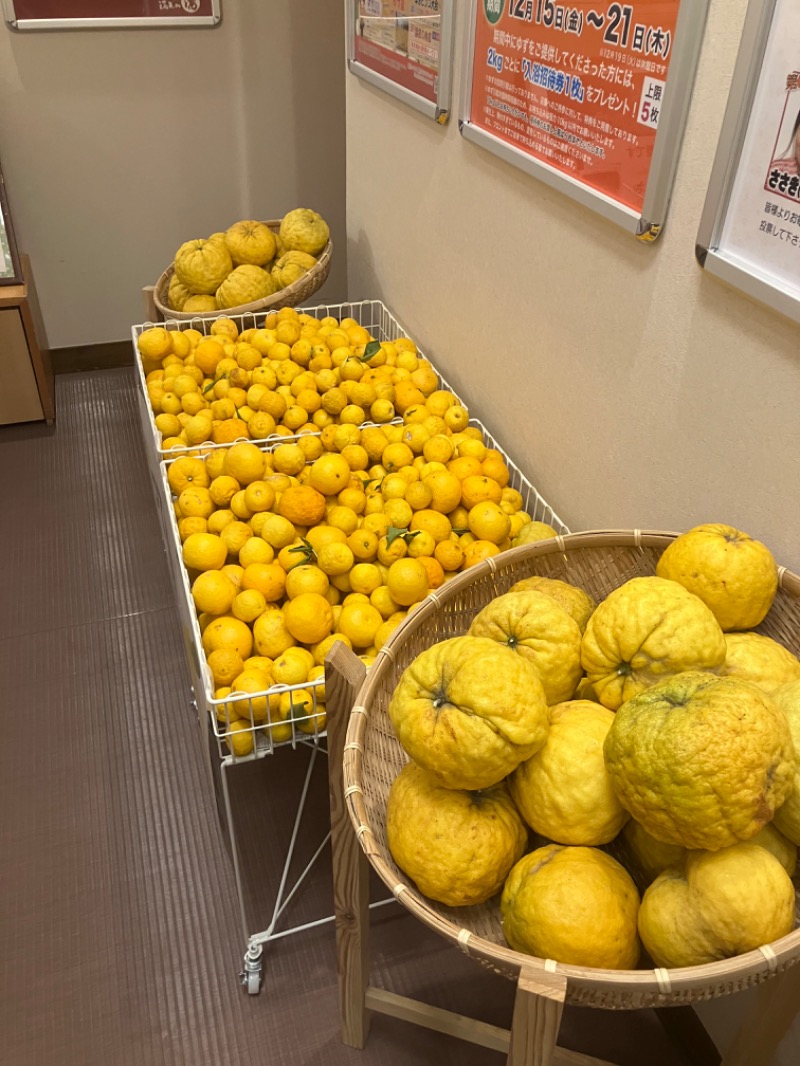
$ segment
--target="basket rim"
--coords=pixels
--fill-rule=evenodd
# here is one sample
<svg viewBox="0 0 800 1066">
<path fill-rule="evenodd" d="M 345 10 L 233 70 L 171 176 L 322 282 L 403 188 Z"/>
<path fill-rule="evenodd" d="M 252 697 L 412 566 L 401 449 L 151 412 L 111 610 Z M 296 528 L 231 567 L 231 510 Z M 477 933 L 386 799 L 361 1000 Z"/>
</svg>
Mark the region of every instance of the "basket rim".
<svg viewBox="0 0 800 1066">
<path fill-rule="evenodd" d="M 174 272 L 174 261 L 162 272 L 154 286 L 153 300 L 160 313 L 168 320 L 181 321 L 212 318 L 237 314 L 268 312 L 274 307 L 293 306 L 289 301 L 298 295 L 298 302 L 311 296 L 319 289 L 327 278 L 333 253 L 333 243 L 329 236 L 328 242 L 318 257 L 314 267 L 309 268 L 299 279 L 268 297 L 232 308 L 203 312 L 189 312 L 177 311 L 169 307 L 162 297 Z M 279 229 L 282 220 L 265 220 L 264 224 L 274 231 Z M 308 291 L 309 282 L 317 282 L 319 278 L 318 283 Z"/>
<path fill-rule="evenodd" d="M 394 647 L 401 642 L 406 631 L 453 598 L 478 576 L 490 574 L 526 559 L 590 547 L 665 547 L 680 534 L 671 531 L 616 529 L 577 532 L 513 548 L 464 571 L 426 598 L 418 609 L 401 623 L 379 652 L 360 689 L 349 715 L 344 754 L 344 799 L 359 841 L 373 868 L 398 901 L 423 922 L 472 957 L 504 971 L 518 973 L 523 968 L 563 975 L 574 988 L 592 993 L 623 994 L 656 997 L 662 1004 L 679 998 L 684 1002 L 686 993 L 697 993 L 697 999 L 723 995 L 718 984 L 742 978 L 760 981 L 800 960 L 800 926 L 772 943 L 726 960 L 689 967 L 619 970 L 584 967 L 533 957 L 485 939 L 441 916 L 431 907 L 410 879 L 399 881 L 396 873 L 387 864 L 374 840 L 362 791 L 364 743 L 371 698 L 385 672 L 393 667 Z M 800 599 L 800 575 L 779 566 L 779 588 Z"/>
</svg>

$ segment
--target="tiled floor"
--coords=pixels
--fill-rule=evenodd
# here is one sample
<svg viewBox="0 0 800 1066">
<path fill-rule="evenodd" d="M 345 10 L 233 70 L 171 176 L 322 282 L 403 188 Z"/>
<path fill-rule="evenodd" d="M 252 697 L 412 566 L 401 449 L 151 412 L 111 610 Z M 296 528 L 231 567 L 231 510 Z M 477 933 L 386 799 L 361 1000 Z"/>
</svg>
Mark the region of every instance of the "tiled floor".
<svg viewBox="0 0 800 1066">
<path fill-rule="evenodd" d="M 236 982 L 245 943 L 238 919 L 232 870 L 202 756 L 173 596 L 139 434 L 132 371 L 123 369 L 59 377 L 57 426 L 0 428 L 2 591 L 0 598 L 0 684 L 4 726 L 0 754 L 0 826 L 2 830 L 0 1062 L 4 1066 L 312 1066 L 502 1063 L 503 1056 L 378 1016 L 363 1053 L 343 1047 L 339 1038 L 333 929 L 329 925 L 270 944 L 261 995 L 248 998 Z M 394 904 L 379 911 L 372 932 L 375 979 L 393 989 L 508 1026 L 513 988 L 454 951 Z M 232 773 L 234 807 L 247 858 L 248 896 L 255 921 L 266 920 L 307 759 L 306 753 L 285 751 Z M 682 1063 L 650 1011 L 622 1015 L 566 1010 L 562 1038 L 566 1045 L 630 1065 L 673 1066 Z M 319 758 L 300 846 L 301 856 L 310 854 L 326 830 L 327 809 L 324 758 Z M 325 854 L 291 916 L 294 923 L 330 913 L 330 875 Z"/>
</svg>

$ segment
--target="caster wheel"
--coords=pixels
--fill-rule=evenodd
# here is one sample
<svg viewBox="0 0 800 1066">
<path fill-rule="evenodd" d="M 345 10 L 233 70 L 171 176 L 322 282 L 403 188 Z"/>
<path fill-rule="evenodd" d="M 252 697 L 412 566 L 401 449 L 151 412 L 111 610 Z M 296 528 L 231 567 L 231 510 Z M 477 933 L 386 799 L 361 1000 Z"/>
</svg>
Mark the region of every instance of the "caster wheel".
<svg viewBox="0 0 800 1066">
<path fill-rule="evenodd" d="M 246 988 L 248 995 L 256 995 L 260 992 L 262 972 L 262 947 L 259 943 L 249 947 L 244 957 L 244 969 L 240 976 L 242 985 Z"/>
</svg>

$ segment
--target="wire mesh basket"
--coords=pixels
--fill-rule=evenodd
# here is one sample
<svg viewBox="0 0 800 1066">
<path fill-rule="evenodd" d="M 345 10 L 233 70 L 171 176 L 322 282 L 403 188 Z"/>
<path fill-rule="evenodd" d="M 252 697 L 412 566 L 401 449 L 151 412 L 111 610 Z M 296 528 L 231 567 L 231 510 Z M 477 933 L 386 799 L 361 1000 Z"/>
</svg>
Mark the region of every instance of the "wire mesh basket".
<svg viewBox="0 0 800 1066">
<path fill-rule="evenodd" d="M 394 341 L 409 334 L 394 315 L 380 300 L 367 300 L 349 303 L 325 304 L 298 308 L 300 312 L 318 317 L 352 318 L 378 341 Z M 146 378 L 137 345 L 139 335 L 154 326 L 153 321 L 132 326 L 132 338 L 137 384 L 137 399 L 145 442 L 150 457 L 155 463 L 168 456 L 178 455 L 192 448 L 164 450 L 162 435 L 156 426 L 147 391 Z M 192 317 L 181 320 L 169 319 L 162 324 L 167 328 L 194 329 L 205 335 L 209 334 L 214 322 L 224 313 L 220 312 L 210 317 Z M 236 315 L 223 315 L 235 322 L 240 334 L 246 330 L 263 327 L 267 313 L 248 312 Z M 292 443 L 298 439 L 298 435 L 276 436 L 268 438 L 246 438 L 258 444 L 273 440 L 283 443 Z M 449 390 L 461 400 L 439 373 L 440 387 Z M 221 445 L 204 444 L 203 448 L 228 447 L 231 442 Z M 418 347 L 418 356 L 423 359 L 429 358 Z M 402 422 L 402 418 L 395 418 L 394 423 Z M 362 425 L 373 425 L 368 421 Z"/>
<path fill-rule="evenodd" d="M 396 737 L 388 715 L 389 703 L 401 674 L 417 655 L 434 643 L 466 633 L 474 616 L 495 597 L 508 591 L 517 580 L 534 575 L 560 579 L 580 587 L 599 601 L 630 578 L 653 575 L 658 557 L 677 534 L 664 532 L 611 531 L 576 534 L 515 548 L 487 560 L 456 577 L 434 593 L 398 627 L 379 653 L 358 695 L 349 721 L 344 760 L 345 799 L 362 847 L 381 879 L 411 913 L 473 958 L 515 980 L 523 963 L 542 972 L 559 973 L 568 980 L 567 1002 L 609 1009 L 676 1005 L 709 999 L 742 990 L 794 965 L 800 955 L 800 907 L 796 907 L 796 928 L 788 936 L 746 954 L 710 964 L 684 968 L 620 971 L 593 969 L 524 956 L 505 946 L 498 899 L 479 906 L 452 909 L 425 898 L 395 864 L 389 850 L 386 831 L 386 802 L 392 782 L 408 760 Z M 800 655 L 800 577 L 781 568 L 779 592 L 767 617 L 758 629 Z"/>
<path fill-rule="evenodd" d="M 169 467 L 181 457 L 176 455 L 162 462 L 159 468 L 160 515 L 178 600 L 184 638 L 191 667 L 196 698 L 209 719 L 220 757 L 240 761 L 269 755 L 279 746 L 317 742 L 325 733 L 324 681 L 275 686 L 249 695 L 216 697 L 212 676 L 205 659 L 201 632 L 192 597 L 189 575 L 182 561 L 181 541 L 174 506 L 174 497 L 168 481 Z M 567 526 L 483 425 L 474 419 L 470 424 L 480 429 L 487 447 L 495 448 L 502 453 L 510 473 L 509 486 L 519 492 L 523 501 L 522 509 L 531 515 L 532 520 L 548 523 L 561 534 L 568 532 Z M 289 723 L 280 715 L 280 698 L 295 693 L 294 699 L 300 701 L 307 691 L 313 703 L 304 714 L 294 710 Z M 242 733 L 252 738 L 253 751 L 238 756 L 231 746 L 235 732 L 243 748 L 248 746 Z M 262 452 L 271 452 L 282 440 L 258 445 Z M 232 715 L 232 703 L 237 713 Z"/>
</svg>

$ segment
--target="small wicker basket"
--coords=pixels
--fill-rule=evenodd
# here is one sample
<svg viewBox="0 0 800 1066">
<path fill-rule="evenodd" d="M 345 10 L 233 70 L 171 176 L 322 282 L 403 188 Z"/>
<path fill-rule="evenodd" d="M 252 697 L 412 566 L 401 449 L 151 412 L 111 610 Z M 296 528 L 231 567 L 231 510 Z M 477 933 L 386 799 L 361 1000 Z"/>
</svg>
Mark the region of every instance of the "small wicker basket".
<svg viewBox="0 0 800 1066">
<path fill-rule="evenodd" d="M 293 283 L 264 299 L 235 307 L 201 313 L 195 312 L 180 312 L 172 309 L 168 302 L 168 287 L 174 271 L 174 264 L 170 265 L 159 278 L 153 294 L 154 303 L 165 320 L 178 321 L 185 321 L 216 318 L 223 314 L 227 316 L 249 313 L 267 313 L 279 310 L 284 307 L 294 307 L 304 302 L 320 289 L 329 275 L 333 251 L 333 243 L 329 240 L 314 266 Z M 275 234 L 279 233 L 281 220 L 270 220 L 265 223 Z"/>
<path fill-rule="evenodd" d="M 400 902 L 418 918 L 478 961 L 516 981 L 522 965 L 565 976 L 567 984 L 566 1002 L 605 1009 L 623 1009 L 686 1004 L 740 991 L 788 968 L 800 958 L 800 929 L 757 950 L 715 963 L 686 968 L 618 971 L 587 968 L 523 956 L 505 945 L 497 898 L 483 905 L 459 909 L 447 908 L 424 897 L 393 862 L 386 838 L 386 803 L 391 783 L 408 760 L 395 735 L 388 716 L 388 704 L 401 673 L 422 650 L 437 642 L 466 632 L 473 617 L 496 596 L 508 591 L 513 583 L 532 574 L 561 579 L 579 586 L 599 600 L 632 577 L 653 575 L 659 555 L 677 534 L 664 532 L 610 531 L 569 535 L 512 549 L 460 574 L 426 599 L 397 629 L 377 657 L 357 697 L 349 721 L 344 756 L 344 795 L 361 845 L 374 869 Z M 781 568 L 779 590 L 772 608 L 759 630 L 784 644 L 795 654 L 800 653 L 800 577 Z"/>
</svg>

